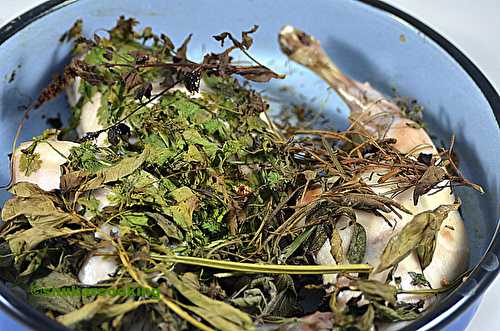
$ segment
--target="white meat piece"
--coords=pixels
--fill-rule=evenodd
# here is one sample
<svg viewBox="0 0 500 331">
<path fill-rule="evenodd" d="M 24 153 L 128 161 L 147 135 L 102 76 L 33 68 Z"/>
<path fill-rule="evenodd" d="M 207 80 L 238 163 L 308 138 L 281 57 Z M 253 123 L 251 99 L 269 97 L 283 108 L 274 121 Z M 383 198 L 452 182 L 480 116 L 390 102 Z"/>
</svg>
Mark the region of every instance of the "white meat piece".
<svg viewBox="0 0 500 331">
<path fill-rule="evenodd" d="M 20 182 L 27 182 L 38 185 L 42 189 L 46 191 L 52 191 L 60 188 L 61 166 L 62 165 L 67 162 L 67 157 L 69 156 L 71 148 L 78 146 L 78 144 L 68 141 L 49 140 L 38 142 L 33 152 L 39 154 L 41 163 L 40 168 L 27 176 L 24 171 L 20 171 L 19 166 L 20 159 L 22 154 L 22 150 L 28 148 L 34 142 L 30 141 L 22 143 L 16 150 L 12 157 L 12 184 Z"/>
<path fill-rule="evenodd" d="M 81 283 L 87 285 L 94 285 L 100 282 L 111 278 L 111 276 L 116 272 L 118 265 L 117 256 L 112 256 L 98 255 L 101 254 L 111 254 L 115 253 L 115 248 L 108 243 L 107 245 L 101 248 L 97 249 L 97 251 L 87 258 L 87 259 L 81 268 L 78 274 L 78 277 Z"/>
</svg>

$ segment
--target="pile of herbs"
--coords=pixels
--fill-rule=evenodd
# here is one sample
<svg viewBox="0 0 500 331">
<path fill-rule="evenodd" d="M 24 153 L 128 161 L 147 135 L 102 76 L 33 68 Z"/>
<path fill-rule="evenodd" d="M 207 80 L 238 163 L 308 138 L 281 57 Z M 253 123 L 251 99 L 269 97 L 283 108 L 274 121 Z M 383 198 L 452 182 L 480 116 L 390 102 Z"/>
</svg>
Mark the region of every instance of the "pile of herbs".
<svg viewBox="0 0 500 331">
<path fill-rule="evenodd" d="M 448 171 L 434 165 L 429 155 L 421 155 L 417 160 L 401 154 L 392 147 L 393 140 L 377 140 L 352 128 L 342 132 L 317 130 L 294 123 L 271 124 L 266 112 L 269 104 L 244 81 L 265 82 L 283 77 L 257 62 L 248 52 L 256 27 L 242 33 L 240 40 L 227 32 L 213 37 L 227 49 L 218 54 L 206 54 L 201 64 L 190 61 L 186 55 L 190 36 L 177 49 L 167 35 L 155 35 L 150 28 L 136 31 L 137 21 L 121 17 L 106 37 L 95 35 L 91 40 L 82 36 L 82 22 L 78 21 L 61 39 L 74 42 L 74 59 L 41 94 L 34 106 L 39 106 L 54 97 L 79 77 L 80 102 L 72 109 L 73 119 L 69 127 L 60 131 L 49 131 L 36 141 L 55 135 L 68 137 L 78 124 L 81 107 L 97 92 L 103 94 L 97 116 L 104 129 L 89 133 L 79 141 L 62 167 L 61 189 L 48 193 L 29 183 L 17 183 L 9 189 L 14 194 L 2 210 L 0 273 L 3 279 L 28 292 L 31 286 L 62 287 L 79 285 L 77 275 L 88 256 L 104 245 L 112 245 L 118 268 L 109 280 L 99 283 L 98 287 L 119 288 L 131 286 L 159 288 L 161 297 L 44 297 L 27 295 L 27 300 L 53 318 L 74 329 L 131 330 L 251 330 L 261 327 L 284 330 L 370 330 L 375 320 L 394 321 L 414 319 L 422 312 L 422 305 L 397 302 L 399 287 L 366 279 L 373 266 L 361 265 L 366 249 L 366 231 L 356 221 L 354 209 L 381 215 L 381 211 L 399 213 L 408 211 L 390 198 L 410 188 L 416 186 L 416 199 L 446 179 L 450 185 L 472 185 L 461 176 L 448 150 L 441 150 L 441 163 Z M 387 174 L 379 182 L 398 181 L 398 188 L 389 196 L 378 196 L 359 176 L 370 169 L 387 169 Z M 347 255 L 343 256 L 336 223 L 340 216 L 348 216 L 355 233 Z M 336 266 L 316 266 L 314 257 L 327 238 L 332 238 L 332 254 L 340 264 Z M 343 273 L 352 280 L 344 287 L 323 286 L 323 273 Z M 42 167 L 33 148 L 24 151 L 25 171 L 35 171 Z M 419 240 L 409 245 L 403 233 L 390 242 L 396 252 L 404 244 L 406 255 L 420 244 Z M 343 306 L 337 303 L 339 292 L 356 289 L 360 293 Z M 233 65 L 231 55 L 235 50 L 247 55 L 251 65 Z M 103 188 L 109 190 L 109 205 L 102 209 L 94 193 Z M 395 255 L 385 257 L 384 269 L 394 267 L 403 257 Z M 95 237 L 105 223 L 118 231 Z M 109 144 L 99 147 L 95 138 L 106 132 Z M 307 192 L 319 188 L 325 193 L 306 199 Z M 426 279 L 416 273 L 413 278 L 426 288 Z M 188 92 L 170 91 L 174 85 L 185 86 Z M 199 91 L 200 83 L 206 86 L 198 99 L 190 95 Z M 432 295 L 440 291 L 429 289 L 422 292 Z M 426 220 L 438 218 L 429 211 Z"/>
</svg>

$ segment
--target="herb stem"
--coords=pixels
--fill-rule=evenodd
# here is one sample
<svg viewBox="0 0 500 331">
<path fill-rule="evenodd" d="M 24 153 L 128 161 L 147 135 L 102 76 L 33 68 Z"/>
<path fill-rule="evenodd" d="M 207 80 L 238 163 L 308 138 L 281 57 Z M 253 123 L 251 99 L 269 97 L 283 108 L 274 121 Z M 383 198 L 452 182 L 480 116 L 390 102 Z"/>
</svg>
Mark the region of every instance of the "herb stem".
<svg viewBox="0 0 500 331">
<path fill-rule="evenodd" d="M 447 292 L 461 284 L 466 276 L 467 277 L 469 273 L 470 275 L 471 270 L 469 270 L 463 273 L 449 284 L 439 288 L 431 289 L 406 290 L 398 290 L 398 294 L 405 294 L 426 295 L 434 295 L 442 293 Z"/>
<path fill-rule="evenodd" d="M 372 271 L 373 267 L 367 264 L 351 264 L 329 265 L 284 265 L 262 264 L 246 263 L 215 260 L 195 257 L 183 256 L 167 256 L 156 254 L 151 254 L 151 258 L 167 261 L 167 262 L 191 265 L 234 271 L 253 273 L 286 274 L 324 274 L 347 273 L 368 273 Z"/>
</svg>

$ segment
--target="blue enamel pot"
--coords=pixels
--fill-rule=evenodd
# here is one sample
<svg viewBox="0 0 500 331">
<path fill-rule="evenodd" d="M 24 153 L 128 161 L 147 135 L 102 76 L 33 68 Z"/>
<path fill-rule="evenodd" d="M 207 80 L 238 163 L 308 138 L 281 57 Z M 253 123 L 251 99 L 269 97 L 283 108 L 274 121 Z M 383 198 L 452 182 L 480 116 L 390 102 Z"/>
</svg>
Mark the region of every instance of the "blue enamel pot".
<svg viewBox="0 0 500 331">
<path fill-rule="evenodd" d="M 448 142 L 453 133 L 457 136 L 456 150 L 465 176 L 483 187 L 487 192 L 482 195 L 469 189 L 456 190 L 463 202 L 462 211 L 471 245 L 470 268 L 475 267 L 469 278 L 421 318 L 405 326 L 404 330 L 463 330 L 472 317 L 484 292 L 499 273 L 500 240 L 499 229 L 499 206 L 500 132 L 498 122 L 500 118 L 500 97 L 485 77 L 469 59 L 448 41 L 423 23 L 403 12 L 378 0 L 275 0 L 271 1 L 233 0 L 214 1 L 206 0 L 51 0 L 29 11 L 0 29 L 0 134 L 3 138 L 0 144 L 0 183 L 8 182 L 8 156 L 17 126 L 23 115 L 23 107 L 30 104 L 40 91 L 69 60 L 70 45 L 58 43 L 60 36 L 79 18 L 84 19 L 84 33 L 90 36 L 99 29 L 111 27 L 119 15 L 131 16 L 155 30 L 168 34 L 178 45 L 188 33 L 193 33 L 190 49 L 191 58 L 198 59 L 203 52 L 219 50 L 219 46 L 210 36 L 225 31 L 238 33 L 257 23 L 260 27 L 252 51 L 253 55 L 278 71 L 293 72 L 288 79 L 255 88 L 278 92 L 283 85 L 292 86 L 296 93 L 287 96 L 288 100 L 298 102 L 310 100 L 310 104 L 320 103 L 339 129 L 347 124 L 347 109 L 340 99 L 327 88 L 326 84 L 304 69 L 287 63 L 277 44 L 277 33 L 284 24 L 291 24 L 315 36 L 343 71 L 359 81 L 369 81 L 378 89 L 390 96 L 394 87 L 399 94 L 416 98 L 425 108 L 424 120 L 437 145 Z M 3 311 L 0 323 L 1 330 L 68 330 L 24 302 L 4 285 L 0 283 L 0 306 Z M 64 121 L 68 119 L 68 105 L 62 95 L 31 114 L 20 140 L 26 140 L 41 133 L 47 126 L 46 119 L 59 114 Z M 1 204 L 8 196 L 8 192 L 0 192 Z"/>
</svg>

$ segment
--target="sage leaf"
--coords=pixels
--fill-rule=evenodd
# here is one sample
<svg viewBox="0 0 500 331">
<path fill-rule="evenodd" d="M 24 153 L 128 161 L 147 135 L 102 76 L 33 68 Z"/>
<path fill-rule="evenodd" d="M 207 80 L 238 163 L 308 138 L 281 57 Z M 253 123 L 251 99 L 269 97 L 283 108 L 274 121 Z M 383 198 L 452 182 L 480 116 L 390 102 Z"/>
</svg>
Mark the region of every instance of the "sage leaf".
<svg viewBox="0 0 500 331">
<path fill-rule="evenodd" d="M 350 244 L 347 253 L 347 259 L 350 263 L 354 264 L 361 263 L 364 259 L 366 251 L 366 242 L 367 238 L 366 235 L 366 231 L 362 225 L 358 223 L 353 223 L 353 232 Z"/>
</svg>

